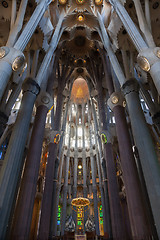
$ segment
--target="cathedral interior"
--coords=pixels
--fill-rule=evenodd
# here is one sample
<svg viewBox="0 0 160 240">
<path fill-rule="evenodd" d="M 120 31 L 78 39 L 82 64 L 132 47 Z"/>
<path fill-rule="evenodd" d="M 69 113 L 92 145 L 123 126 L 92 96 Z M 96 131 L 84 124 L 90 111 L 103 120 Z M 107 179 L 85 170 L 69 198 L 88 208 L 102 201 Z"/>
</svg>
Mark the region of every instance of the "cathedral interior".
<svg viewBox="0 0 160 240">
<path fill-rule="evenodd" d="M 160 234 L 160 56 L 160 0 L 0 0 L 0 7 L 0 240 L 88 240 L 105 240 L 109 239 L 118 240 L 160 240 Z"/>
</svg>

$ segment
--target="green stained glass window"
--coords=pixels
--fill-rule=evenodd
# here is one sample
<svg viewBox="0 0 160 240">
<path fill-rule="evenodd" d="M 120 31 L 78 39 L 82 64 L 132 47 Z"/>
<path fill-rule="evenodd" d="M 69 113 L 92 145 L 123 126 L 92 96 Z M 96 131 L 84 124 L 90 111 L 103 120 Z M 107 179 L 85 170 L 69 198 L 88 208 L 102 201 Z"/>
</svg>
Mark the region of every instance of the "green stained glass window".
<svg viewBox="0 0 160 240">
<path fill-rule="evenodd" d="M 99 208 L 99 212 L 100 224 L 103 224 L 103 216 L 102 205 L 100 205 Z"/>
<path fill-rule="evenodd" d="M 60 225 L 61 211 L 61 207 L 62 206 L 58 205 L 58 209 L 57 218 L 57 225 Z"/>
</svg>

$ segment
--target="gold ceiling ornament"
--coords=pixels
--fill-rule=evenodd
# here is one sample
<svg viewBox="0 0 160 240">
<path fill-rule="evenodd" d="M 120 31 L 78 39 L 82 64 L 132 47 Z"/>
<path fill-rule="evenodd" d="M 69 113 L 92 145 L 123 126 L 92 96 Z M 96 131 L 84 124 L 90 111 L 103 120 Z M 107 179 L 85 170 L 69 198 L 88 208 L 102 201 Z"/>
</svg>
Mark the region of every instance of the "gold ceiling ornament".
<svg viewBox="0 0 160 240">
<path fill-rule="evenodd" d="M 103 3 L 103 0 L 95 0 L 95 4 L 99 6 L 100 5 Z"/>
<path fill-rule="evenodd" d="M 160 58 L 160 47 L 156 47 L 153 52 L 154 52 L 155 55 L 159 58 Z"/>
<path fill-rule="evenodd" d="M 59 2 L 61 5 L 65 5 L 67 2 L 67 0 L 59 0 Z"/>
<path fill-rule="evenodd" d="M 20 55 L 22 56 L 17 56 L 14 61 L 13 60 L 12 67 L 13 71 L 16 71 L 20 69 L 25 63 L 25 59 L 24 55 Z"/>
<path fill-rule="evenodd" d="M 89 206 L 90 202 L 89 199 L 81 197 L 77 198 L 72 199 L 71 205 L 77 207 L 81 207 L 79 208 Z"/>
<path fill-rule="evenodd" d="M 119 101 L 119 100 L 118 96 L 114 95 L 111 100 L 111 101 L 113 104 L 117 104 Z"/>
<path fill-rule="evenodd" d="M 4 56 L 5 58 L 6 53 L 5 48 L 1 47 L 0 48 L 0 58 L 1 60 Z"/>
<path fill-rule="evenodd" d="M 77 19 L 79 22 L 83 22 L 85 20 L 85 16 L 81 13 L 77 15 Z"/>
<path fill-rule="evenodd" d="M 87 12 L 83 11 L 75 11 L 77 12 L 72 12 L 72 13 L 67 15 L 65 18 L 64 24 L 64 28 L 66 28 L 66 30 L 72 30 L 76 27 L 81 26 L 82 28 L 82 26 L 86 27 L 90 29 L 90 31 L 96 29 L 94 28 L 98 27 L 98 22 L 96 16 Z M 78 19 L 79 16 L 82 16 L 82 20 Z"/>
<path fill-rule="evenodd" d="M 85 1 L 86 0 L 76 0 L 77 4 L 83 4 Z"/>
<path fill-rule="evenodd" d="M 9 53 L 10 49 L 8 47 L 4 46 L 2 47 L 0 47 L 0 59 L 1 59 L 7 55 Z"/>
<path fill-rule="evenodd" d="M 141 69 L 147 72 L 150 71 L 150 64 L 147 58 L 143 56 L 138 56 L 137 58 L 137 62 Z"/>
</svg>

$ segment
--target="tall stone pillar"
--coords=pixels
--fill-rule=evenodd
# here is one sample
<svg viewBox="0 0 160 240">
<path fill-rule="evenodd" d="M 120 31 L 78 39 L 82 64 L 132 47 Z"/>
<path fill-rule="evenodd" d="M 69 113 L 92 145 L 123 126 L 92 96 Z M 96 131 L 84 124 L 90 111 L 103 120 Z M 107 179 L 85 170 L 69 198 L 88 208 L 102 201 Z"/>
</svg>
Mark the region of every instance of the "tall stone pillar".
<svg viewBox="0 0 160 240">
<path fill-rule="evenodd" d="M 108 103 L 109 107 L 113 110 L 115 117 L 116 125 L 116 129 L 119 146 L 120 155 L 124 181 L 126 192 L 127 198 L 128 208 L 133 239 L 146 239 L 150 236 L 147 228 L 147 224 L 146 220 L 145 211 L 141 195 L 141 190 L 137 171 L 135 161 L 133 154 L 129 133 L 124 110 L 123 106 L 123 99 L 120 93 L 113 93 L 110 97 L 108 101 Z"/>
<path fill-rule="evenodd" d="M 78 111 L 78 107 L 76 104 L 76 116 L 75 131 L 75 140 L 74 155 L 74 163 L 73 178 L 73 193 L 72 191 L 73 196 L 71 197 L 76 198 L 77 194 L 77 176 L 78 160 L 78 151 L 77 147 L 78 143 L 78 115 L 79 117 Z M 73 212 L 73 219 L 75 223 L 76 226 L 77 224 L 77 214 L 75 210 L 77 209 L 74 209 Z"/>
<path fill-rule="evenodd" d="M 82 106 L 82 161 L 83 177 L 83 197 L 86 198 L 87 198 L 88 193 L 87 184 L 87 173 L 86 158 L 86 154 L 85 137 L 85 104 L 83 101 Z M 84 230 L 85 228 L 85 224 L 87 220 L 88 216 L 88 212 L 85 208 L 84 217 Z"/>
<path fill-rule="evenodd" d="M 68 175 L 70 159 L 70 153 L 71 137 L 71 124 L 72 116 L 72 112 L 71 112 L 69 120 L 70 120 L 69 123 L 69 140 L 68 144 L 67 148 L 68 147 L 66 159 L 65 170 L 64 178 L 63 195 L 63 202 L 62 209 L 61 226 L 61 236 L 65 235 L 64 234 L 65 228 L 66 216 L 67 204 L 67 200 L 68 184 Z"/>
<path fill-rule="evenodd" d="M 1 137 L 5 129 L 8 119 L 8 117 L 5 113 L 0 111 L 0 137 Z"/>
<path fill-rule="evenodd" d="M 56 236 L 57 228 L 57 213 L 58 209 L 59 197 L 61 187 L 61 174 L 60 174 L 58 183 L 57 184 L 58 174 L 58 167 L 60 167 L 59 173 L 62 169 L 64 156 L 62 156 L 63 152 L 63 148 L 65 132 L 66 129 L 67 117 L 69 115 L 68 110 L 70 113 L 70 108 L 69 104 L 70 102 L 70 98 L 68 98 L 66 105 L 66 106 L 62 127 L 62 135 L 60 139 L 58 155 L 57 163 L 55 168 L 54 175 L 53 189 L 52 200 L 52 211 L 50 227 L 50 236 L 52 239 L 52 236 Z M 59 166 L 60 160 L 62 157 L 62 165 Z M 57 197 L 57 193 L 58 195 L 58 200 Z"/>
<path fill-rule="evenodd" d="M 160 239 L 160 217 L 159 219 L 160 213 L 160 167 L 155 150 L 150 132 L 146 123 L 143 112 L 141 108 L 139 97 L 139 89 L 137 81 L 134 79 L 130 79 L 122 87 L 124 92 L 127 104 L 131 122 L 132 131 L 136 146 L 138 150 L 139 155 L 143 173 L 149 198 L 152 211 L 156 229 L 157 229 L 158 236 Z"/>
<path fill-rule="evenodd" d="M 125 234 L 123 224 L 122 214 L 120 205 L 120 201 L 119 197 L 118 188 L 116 177 L 116 172 L 114 168 L 114 162 L 112 150 L 112 146 L 110 142 L 105 142 L 103 146 L 104 148 L 104 156 L 106 163 L 107 164 L 103 164 L 105 174 L 106 175 L 108 180 L 106 183 L 108 184 L 109 194 L 109 198 L 110 208 L 111 218 L 112 232 L 113 238 L 118 239 L 124 239 L 125 238 Z M 99 112 L 101 123 L 102 129 L 101 127 L 101 132 L 106 135 L 107 135 L 109 141 L 110 137 L 108 133 L 108 128 L 109 126 L 107 124 L 105 110 L 105 106 L 103 96 L 102 86 L 102 82 L 97 79 L 96 85 L 97 85 L 98 94 L 97 98 L 98 102 Z M 107 84 L 108 90 L 110 95 L 114 90 L 114 86 L 112 81 L 108 81 Z M 107 72 L 107 66 L 106 61 L 103 61 L 104 64 L 105 78 L 108 73 Z"/>
<path fill-rule="evenodd" d="M 59 134 L 61 123 L 61 117 L 63 105 L 63 98 L 62 89 L 61 91 L 59 86 L 58 89 L 57 100 L 56 111 L 56 112 L 53 130 L 51 131 L 49 147 L 48 153 L 49 152 L 47 163 L 46 173 L 45 184 L 42 202 L 41 215 L 40 224 L 39 229 L 38 240 L 43 240 L 48 239 L 49 235 L 50 227 L 50 221 L 52 209 L 53 188 L 54 183 L 55 182 L 53 182 L 55 170 L 55 162 L 57 157 L 57 153 L 59 144 L 58 145 L 59 142 L 54 141 L 55 138 L 57 134 Z"/>
<path fill-rule="evenodd" d="M 96 136 L 95 121 L 94 123 L 94 134 L 95 144 L 96 156 L 96 160 L 98 172 L 99 183 L 99 187 L 101 195 L 101 199 L 103 214 L 103 222 L 104 230 L 105 234 L 107 232 L 106 217 L 105 207 L 104 194 L 102 184 L 101 166 L 100 165 L 99 152 L 97 144 L 98 142 Z M 93 105 L 90 105 L 92 112 L 92 117 L 94 113 L 93 112 Z M 94 120 L 94 117 L 93 118 Z"/>
<path fill-rule="evenodd" d="M 1 221 L 0 228 L 0 238 L 5 240 L 5 236 L 11 212 L 14 207 L 14 202 L 17 188 L 21 174 L 21 172 L 23 165 L 23 155 L 24 151 L 29 128 L 30 121 L 33 108 L 36 97 L 39 92 L 39 86 L 33 79 L 29 78 L 25 82 L 23 86 L 23 96 L 20 110 L 10 139 L 7 151 L 5 157 L 3 167 L 1 172 L 0 187 L 0 194 L 1 198 L 0 203 L 0 223 Z"/>
<path fill-rule="evenodd" d="M 116 176 L 116 172 L 114 159 L 113 155 L 112 144 L 110 143 L 105 143 L 105 145 L 106 145 L 104 149 L 105 153 L 104 152 L 106 162 L 106 166 L 108 181 L 109 195 L 110 205 L 111 215 L 112 231 L 113 235 L 113 239 L 117 239 L 122 240 L 126 238 L 125 233 L 123 220 L 121 208 L 120 203 L 119 193 Z"/>
<path fill-rule="evenodd" d="M 62 176 L 62 172 L 64 161 L 65 156 L 64 155 L 64 151 L 62 151 L 62 155 L 60 168 L 59 173 L 59 177 L 56 189 L 56 193 L 55 208 L 55 213 L 54 217 L 55 219 L 53 223 L 53 229 L 54 227 L 53 231 L 53 235 L 56 236 L 57 234 L 57 216 L 58 212 L 59 198 L 61 190 L 61 184 Z"/>
<path fill-rule="evenodd" d="M 40 212 L 41 200 L 41 195 L 42 197 L 41 193 L 37 193 L 35 199 L 33 210 L 31 225 L 30 234 L 28 239 L 30 240 L 34 240 L 38 237 L 37 236 L 38 225 Z M 14 239 L 16 239 L 15 237 Z"/>
<path fill-rule="evenodd" d="M 85 144 L 85 116 L 84 118 L 85 110 L 85 106 L 83 102 L 82 107 L 82 157 L 83 173 L 83 194 L 84 198 L 87 198 L 87 178 L 86 163 L 86 159 Z"/>
<path fill-rule="evenodd" d="M 94 126 L 96 135 L 95 137 L 98 144 L 99 150 L 98 148 L 102 167 L 102 174 L 104 189 L 104 196 L 105 202 L 104 206 L 102 206 L 103 211 L 104 223 L 104 232 L 107 236 L 107 233 L 110 237 L 112 236 L 111 221 L 110 213 L 109 198 L 108 191 L 107 178 L 106 165 L 103 164 L 102 159 L 103 159 L 102 148 L 101 141 L 98 130 L 98 126 L 96 113 L 92 97 L 91 99 L 91 105 L 92 111 L 94 122 Z M 104 126 L 104 123 L 103 124 Z"/>
<path fill-rule="evenodd" d="M 54 184 L 56 184 L 56 186 L 53 186 L 53 190 L 52 199 L 52 213 L 51 220 L 50 233 L 50 237 L 55 236 L 56 236 L 57 230 L 57 213 L 58 209 L 59 197 L 61 187 L 62 169 L 64 156 L 63 155 L 64 151 L 63 146 L 64 148 L 64 140 L 66 127 L 67 121 L 67 115 L 68 117 L 70 110 L 71 112 L 70 105 L 70 94 L 66 104 L 64 117 L 62 127 L 62 135 L 60 139 L 59 145 L 58 156 L 57 167 L 55 168 L 54 177 Z M 58 180 L 58 167 L 60 168 L 59 171 L 59 180 L 58 182 L 55 180 Z M 61 165 L 59 167 L 60 159 L 62 159 Z M 58 197 L 57 199 L 57 195 L 58 193 Z M 53 198 L 54 197 L 55 195 L 55 198 Z M 55 200 L 56 198 L 56 202 Z"/>
<path fill-rule="evenodd" d="M 53 101 L 49 94 L 42 92 L 39 96 L 37 100 L 37 109 L 31 138 L 29 148 L 29 150 L 26 161 L 25 168 L 21 185 L 20 190 L 18 201 L 16 206 L 16 210 L 14 216 L 12 232 L 12 239 L 28 239 L 29 237 L 30 227 L 32 218 L 32 214 L 36 192 L 36 189 L 40 164 L 41 152 L 42 148 L 46 116 L 48 111 L 51 107 L 53 105 Z"/>
<path fill-rule="evenodd" d="M 90 150 L 90 160 L 91 164 L 92 178 L 92 188 L 93 194 L 94 210 L 94 216 L 96 232 L 96 235 L 100 235 L 99 228 L 99 223 L 98 210 L 97 205 L 98 207 L 97 190 L 96 177 L 95 166 L 95 162 L 93 154 L 93 148 L 92 137 L 93 131 L 92 133 L 91 118 L 91 109 L 89 103 L 88 106 L 88 118 L 89 134 Z"/>
</svg>

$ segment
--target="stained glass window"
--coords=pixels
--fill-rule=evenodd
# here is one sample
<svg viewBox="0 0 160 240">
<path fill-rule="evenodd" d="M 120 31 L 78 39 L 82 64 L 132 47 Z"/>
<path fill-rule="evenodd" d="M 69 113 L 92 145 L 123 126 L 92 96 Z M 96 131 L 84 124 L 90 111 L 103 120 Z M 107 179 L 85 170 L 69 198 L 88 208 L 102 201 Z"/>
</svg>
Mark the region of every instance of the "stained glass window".
<svg viewBox="0 0 160 240">
<path fill-rule="evenodd" d="M 99 208 L 99 214 L 100 220 L 100 224 L 103 224 L 103 218 L 102 205 L 100 205 Z"/>
<path fill-rule="evenodd" d="M 58 209 L 57 220 L 57 225 L 60 225 L 61 211 L 61 207 L 62 206 L 58 205 Z"/>
</svg>

